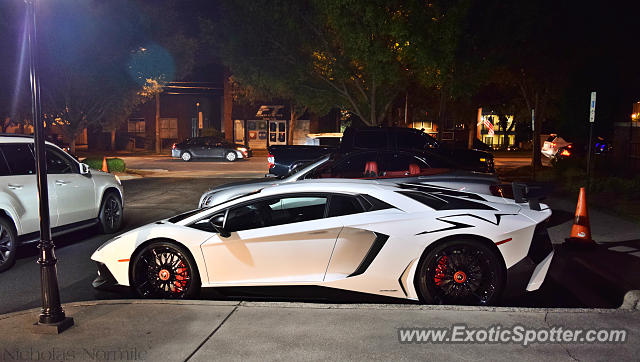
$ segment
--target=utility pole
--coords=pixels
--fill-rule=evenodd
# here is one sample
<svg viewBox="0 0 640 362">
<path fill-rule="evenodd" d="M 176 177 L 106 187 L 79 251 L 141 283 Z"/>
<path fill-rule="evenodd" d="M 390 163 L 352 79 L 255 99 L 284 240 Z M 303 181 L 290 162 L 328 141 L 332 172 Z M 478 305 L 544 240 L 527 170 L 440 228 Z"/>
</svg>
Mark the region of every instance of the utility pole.
<svg viewBox="0 0 640 362">
<path fill-rule="evenodd" d="M 156 154 L 161 152 L 161 148 L 160 125 L 160 95 L 158 90 L 155 95 L 155 150 Z"/>
<path fill-rule="evenodd" d="M 28 41 L 30 72 L 30 84 L 34 130 L 36 173 L 39 206 L 40 238 L 38 245 L 40 252 L 38 263 L 40 267 L 42 306 L 38 321 L 33 326 L 33 333 L 58 334 L 72 326 L 74 322 L 72 318 L 66 316 L 60 302 L 59 290 L 55 255 L 50 226 L 49 201 L 47 178 L 45 138 L 41 108 L 37 55 L 36 0 L 25 0 L 27 7 Z"/>
<path fill-rule="evenodd" d="M 535 136 L 536 138 L 535 129 L 535 109 L 531 109 L 531 119 L 532 141 L 533 150 L 532 159 L 532 175 L 533 181 L 535 181 L 536 175 L 536 161 L 535 163 L 536 152 L 540 152 L 540 151 L 539 147 L 536 147 L 536 143 Z"/>
<path fill-rule="evenodd" d="M 591 94 L 590 104 L 589 119 L 590 128 L 589 133 L 589 140 L 587 154 L 587 192 L 591 191 L 590 190 L 591 176 L 591 160 L 592 146 L 593 128 L 595 120 L 596 95 L 596 94 L 594 90 Z"/>
</svg>

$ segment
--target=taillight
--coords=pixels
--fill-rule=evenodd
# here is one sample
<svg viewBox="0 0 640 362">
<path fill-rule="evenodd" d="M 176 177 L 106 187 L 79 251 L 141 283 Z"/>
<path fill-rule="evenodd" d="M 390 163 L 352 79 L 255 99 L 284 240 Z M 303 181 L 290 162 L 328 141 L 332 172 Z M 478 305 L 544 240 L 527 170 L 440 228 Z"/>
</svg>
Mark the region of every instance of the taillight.
<svg viewBox="0 0 640 362">
<path fill-rule="evenodd" d="M 498 185 L 494 184 L 490 186 L 490 191 L 492 195 L 500 197 L 504 197 L 504 193 L 501 185 Z"/>
<path fill-rule="evenodd" d="M 572 144 L 570 144 L 566 147 L 570 149 L 572 148 Z"/>
<path fill-rule="evenodd" d="M 269 154 L 267 158 L 269 168 L 273 168 L 275 165 L 275 159 L 273 155 L 271 154 Z"/>
<path fill-rule="evenodd" d="M 512 184 L 494 184 L 490 186 L 490 191 L 492 195 L 505 198 L 512 199 L 514 198 L 514 194 Z"/>
<path fill-rule="evenodd" d="M 173 149 L 177 148 L 176 147 L 176 143 L 173 143 L 172 148 Z"/>
<path fill-rule="evenodd" d="M 552 148 L 556 148 L 556 143 L 554 142 L 552 142 L 551 145 Z"/>
<path fill-rule="evenodd" d="M 561 153 L 562 156 L 569 156 L 571 155 L 570 151 L 569 151 L 565 149 L 565 151 L 564 149 Z"/>
</svg>

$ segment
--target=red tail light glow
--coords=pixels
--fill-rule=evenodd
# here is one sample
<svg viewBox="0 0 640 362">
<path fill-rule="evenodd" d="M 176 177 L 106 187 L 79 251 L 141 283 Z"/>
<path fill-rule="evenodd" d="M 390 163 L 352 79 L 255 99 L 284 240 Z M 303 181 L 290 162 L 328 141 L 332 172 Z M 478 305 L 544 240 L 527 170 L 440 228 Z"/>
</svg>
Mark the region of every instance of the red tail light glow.
<svg viewBox="0 0 640 362">
<path fill-rule="evenodd" d="M 504 195 L 503 190 L 501 185 L 497 185 L 495 184 L 490 186 L 490 190 L 491 194 L 495 196 L 504 197 Z"/>
<path fill-rule="evenodd" d="M 268 154 L 267 161 L 268 161 L 268 165 L 270 169 L 274 167 L 275 165 L 275 159 L 273 155 L 272 154 Z"/>
<path fill-rule="evenodd" d="M 176 147 L 176 143 L 173 143 L 172 148 L 173 149 L 177 148 Z"/>
<path fill-rule="evenodd" d="M 565 151 L 564 149 L 561 153 L 562 156 L 569 156 L 571 155 L 570 151 L 569 151 L 565 149 Z"/>
</svg>

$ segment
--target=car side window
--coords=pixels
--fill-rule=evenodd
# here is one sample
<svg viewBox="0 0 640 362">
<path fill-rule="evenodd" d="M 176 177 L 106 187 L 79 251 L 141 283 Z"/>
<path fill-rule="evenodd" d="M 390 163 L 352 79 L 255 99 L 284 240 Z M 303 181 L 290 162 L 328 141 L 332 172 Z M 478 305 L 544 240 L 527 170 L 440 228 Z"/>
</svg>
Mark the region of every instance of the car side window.
<svg viewBox="0 0 640 362">
<path fill-rule="evenodd" d="M 225 224 L 225 230 L 231 232 L 266 227 L 313 220 L 323 218 L 327 202 L 327 198 L 322 196 L 293 196 L 295 197 L 273 198 L 258 201 L 254 203 L 230 209 Z"/>
<path fill-rule="evenodd" d="M 376 130 L 361 130 L 355 139 L 355 146 L 360 148 L 377 149 L 383 149 L 387 147 L 387 133 Z"/>
<path fill-rule="evenodd" d="M 28 175 L 35 174 L 35 160 L 31 149 L 27 143 L 23 143 L 21 144 L 8 144 L 0 145 L 12 175 Z"/>
<path fill-rule="evenodd" d="M 46 147 L 47 169 L 47 174 L 62 174 L 75 173 L 76 169 L 76 165 L 68 158 L 55 148 L 49 146 Z"/>
<path fill-rule="evenodd" d="M 329 208 L 328 217 L 332 217 L 348 215 L 360 213 L 364 212 L 364 208 L 357 199 L 357 198 L 353 196 L 343 195 L 331 195 L 329 204 Z"/>
<path fill-rule="evenodd" d="M 421 135 L 414 133 L 405 134 L 403 133 L 397 133 L 397 144 L 399 149 L 415 149 L 420 150 L 425 148 L 425 139 Z"/>
<path fill-rule="evenodd" d="M 335 177 L 340 178 L 360 178 L 364 177 L 367 170 L 367 164 L 372 163 L 372 162 L 377 164 L 377 152 L 373 151 L 371 152 L 363 152 L 348 156 L 336 163 L 335 165 L 324 168 L 320 168 L 316 172 L 319 178 Z"/>
<path fill-rule="evenodd" d="M 421 160 L 411 155 L 397 152 L 385 152 L 382 156 L 382 168 L 385 173 L 403 173 L 410 174 L 410 168 L 412 164 L 416 166 L 420 169 L 430 168 L 429 166 Z"/>
</svg>

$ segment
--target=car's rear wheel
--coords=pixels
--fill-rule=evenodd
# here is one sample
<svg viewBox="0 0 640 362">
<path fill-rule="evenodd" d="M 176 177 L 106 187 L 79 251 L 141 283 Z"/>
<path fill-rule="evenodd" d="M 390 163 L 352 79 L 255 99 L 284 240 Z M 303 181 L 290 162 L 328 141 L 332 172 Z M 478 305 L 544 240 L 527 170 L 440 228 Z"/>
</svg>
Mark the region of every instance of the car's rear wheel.
<svg viewBox="0 0 640 362">
<path fill-rule="evenodd" d="M 448 240 L 437 246 L 427 254 L 418 267 L 416 285 L 419 295 L 425 303 L 433 304 L 491 305 L 496 303 L 499 299 L 505 284 L 505 276 L 504 267 L 497 252 L 481 242 L 473 239 Z"/>
<path fill-rule="evenodd" d="M 232 162 L 236 161 L 237 157 L 237 154 L 235 152 L 231 151 L 230 151 L 225 155 L 225 159 L 230 162 Z"/>
<path fill-rule="evenodd" d="M 122 224 L 123 210 L 122 202 L 119 195 L 115 192 L 107 192 L 103 197 L 99 214 L 99 219 L 101 231 L 106 234 L 116 233 L 120 228 Z"/>
<path fill-rule="evenodd" d="M 11 221 L 5 218 L 0 218 L 0 272 L 4 271 L 8 269 L 15 263 L 17 236 Z"/>
<path fill-rule="evenodd" d="M 188 162 L 192 159 L 192 155 L 190 154 L 191 153 L 186 151 L 182 153 L 181 158 L 183 161 Z"/>
<path fill-rule="evenodd" d="M 192 298 L 199 292 L 200 280 L 196 266 L 185 249 L 172 243 L 159 241 L 146 246 L 134 257 L 132 268 L 132 287 L 139 296 L 147 298 Z"/>
</svg>

